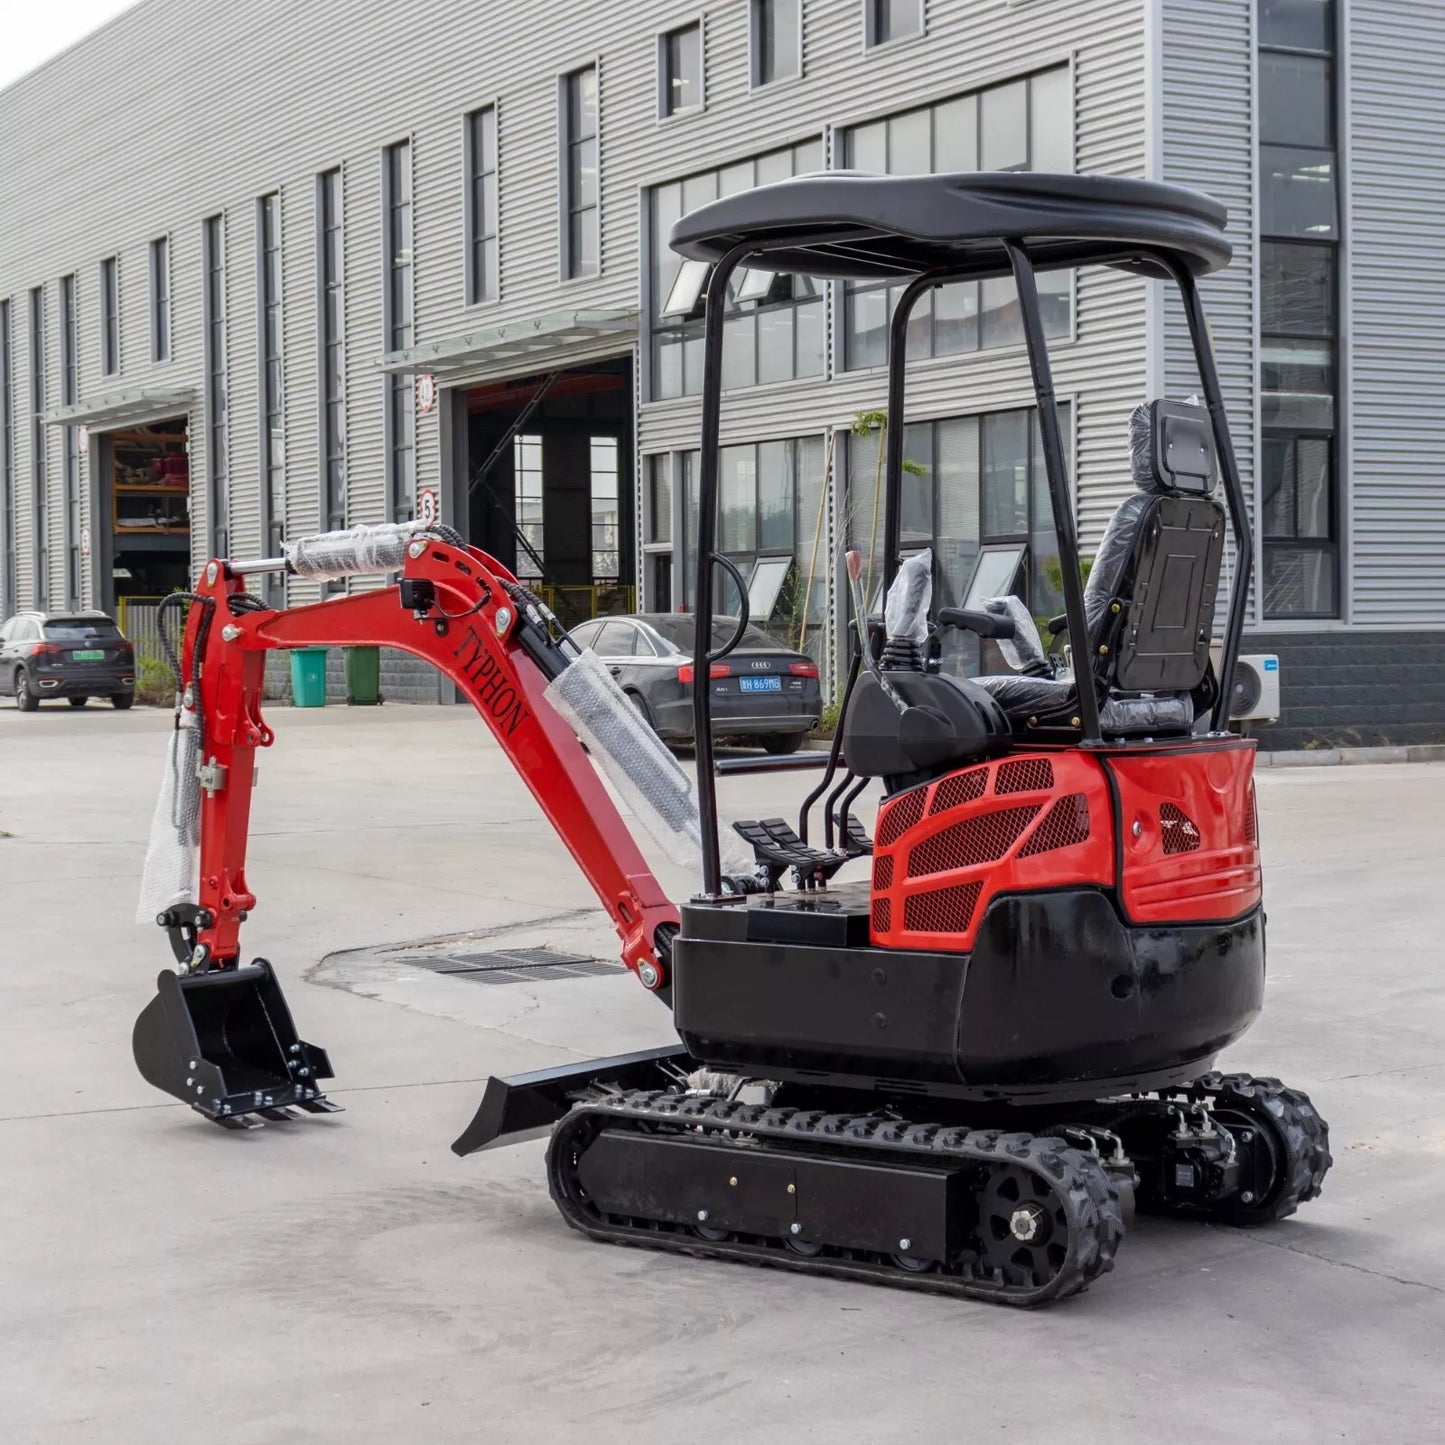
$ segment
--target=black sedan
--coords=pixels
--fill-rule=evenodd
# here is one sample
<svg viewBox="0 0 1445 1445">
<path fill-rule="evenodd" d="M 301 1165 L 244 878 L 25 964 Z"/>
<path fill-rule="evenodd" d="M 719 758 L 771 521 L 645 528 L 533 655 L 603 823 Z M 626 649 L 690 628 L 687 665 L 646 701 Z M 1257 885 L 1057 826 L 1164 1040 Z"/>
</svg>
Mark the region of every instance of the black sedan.
<svg viewBox="0 0 1445 1445">
<path fill-rule="evenodd" d="M 133 647 L 108 615 L 95 611 L 54 614 L 32 611 L 18 613 L 0 628 L 0 694 L 14 695 L 20 711 L 34 711 L 45 698 L 65 698 L 72 707 L 83 707 L 90 697 L 108 697 L 116 709 L 127 709 L 133 704 L 136 671 Z"/>
<path fill-rule="evenodd" d="M 712 721 L 714 736 L 754 740 L 772 754 L 794 753 L 822 715 L 818 664 L 804 654 L 785 648 L 750 625 L 735 651 L 711 668 Z M 624 691 L 665 742 L 690 742 L 694 736 L 692 711 L 694 620 L 690 615 L 662 613 L 593 619 L 570 629 L 578 645 L 591 648 L 608 665 Z M 724 617 L 713 620 L 713 651 L 725 645 L 735 631 L 737 619 Z"/>
</svg>

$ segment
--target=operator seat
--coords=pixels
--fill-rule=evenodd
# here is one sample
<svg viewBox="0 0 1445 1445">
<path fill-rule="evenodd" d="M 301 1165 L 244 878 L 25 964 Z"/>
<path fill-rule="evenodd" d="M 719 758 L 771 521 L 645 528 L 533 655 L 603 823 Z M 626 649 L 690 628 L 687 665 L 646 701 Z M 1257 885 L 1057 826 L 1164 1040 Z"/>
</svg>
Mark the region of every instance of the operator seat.
<svg viewBox="0 0 1445 1445">
<path fill-rule="evenodd" d="M 1156 401 L 1137 406 L 1130 419 L 1131 468 L 1137 490 L 1118 506 L 1101 540 L 1083 593 L 1088 639 L 1072 648 L 1074 667 L 1089 665 L 1100 701 L 1100 728 L 1105 737 L 1186 735 L 1213 700 L 1214 685 L 1209 653 L 1224 539 L 1225 512 L 1212 495 L 1218 471 L 1208 410 L 1195 404 Z M 1015 621 L 1014 646 L 1021 672 L 975 679 L 1001 706 L 1016 737 L 1078 736 L 1078 695 L 1073 672 L 1045 654 L 1028 609 L 1015 597 L 989 600 L 987 610 L 1008 613 Z"/>
</svg>

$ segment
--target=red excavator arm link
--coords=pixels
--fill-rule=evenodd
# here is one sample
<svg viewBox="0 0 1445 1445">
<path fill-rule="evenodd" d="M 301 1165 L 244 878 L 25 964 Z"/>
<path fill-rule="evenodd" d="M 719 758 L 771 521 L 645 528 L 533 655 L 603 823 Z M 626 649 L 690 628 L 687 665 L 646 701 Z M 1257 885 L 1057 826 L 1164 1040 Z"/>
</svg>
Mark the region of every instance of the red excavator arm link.
<svg viewBox="0 0 1445 1445">
<path fill-rule="evenodd" d="M 618 930 L 624 962 L 636 972 L 644 964 L 653 989 L 667 985 L 666 960 L 658 957 L 658 928 L 678 923 L 677 908 L 666 898 L 576 736 L 543 696 L 549 677 L 519 642 L 519 628 L 530 625 L 502 584 L 516 581 L 498 562 L 477 550 L 421 538 L 409 548 L 403 576 L 435 599 L 422 610 L 404 608 L 397 584 L 284 610 L 261 607 L 244 595 L 244 580 L 229 576 L 224 561 L 207 564 L 188 618 L 182 663 L 185 698 L 202 724 L 202 776 L 197 943 L 210 967 L 236 964 L 240 922 L 256 901 L 245 880 L 245 860 L 256 750 L 275 740 L 260 711 L 266 651 L 316 645 L 373 645 L 400 649 L 433 663 L 471 701 L 583 871 Z"/>
</svg>

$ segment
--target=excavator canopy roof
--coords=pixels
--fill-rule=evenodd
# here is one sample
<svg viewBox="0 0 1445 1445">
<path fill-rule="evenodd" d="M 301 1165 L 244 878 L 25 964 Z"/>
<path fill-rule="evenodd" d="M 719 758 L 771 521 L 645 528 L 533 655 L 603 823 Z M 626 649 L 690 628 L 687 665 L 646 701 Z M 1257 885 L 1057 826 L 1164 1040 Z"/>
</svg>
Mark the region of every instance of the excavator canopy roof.
<svg viewBox="0 0 1445 1445">
<path fill-rule="evenodd" d="M 687 258 L 715 262 L 735 246 L 752 242 L 771 269 L 826 278 L 872 280 L 939 272 L 960 278 L 1006 274 L 1011 270 L 1003 238 L 1024 242 L 1036 270 L 1102 263 L 1152 275 L 1167 274 L 1151 255 L 1168 255 L 1198 277 L 1228 264 L 1233 249 L 1223 233 L 1227 210 L 1208 195 L 1186 188 L 1126 178 L 1017 172 L 886 176 L 836 171 L 796 177 L 721 198 L 684 215 L 672 228 L 671 246 Z"/>
</svg>

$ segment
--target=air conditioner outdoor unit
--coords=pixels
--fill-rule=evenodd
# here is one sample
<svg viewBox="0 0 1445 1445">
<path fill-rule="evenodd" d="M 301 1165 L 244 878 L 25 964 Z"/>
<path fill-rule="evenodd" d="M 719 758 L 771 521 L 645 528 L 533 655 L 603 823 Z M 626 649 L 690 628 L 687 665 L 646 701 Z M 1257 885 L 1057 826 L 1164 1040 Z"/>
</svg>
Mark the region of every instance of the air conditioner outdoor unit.
<svg viewBox="0 0 1445 1445">
<path fill-rule="evenodd" d="M 1279 657 L 1274 654 L 1245 654 L 1236 659 L 1229 712 L 1230 722 L 1249 722 L 1260 723 L 1277 721 L 1280 713 L 1280 684 Z M 1214 650 L 1214 663 L 1218 667 L 1220 650 L 1217 646 Z"/>
</svg>

